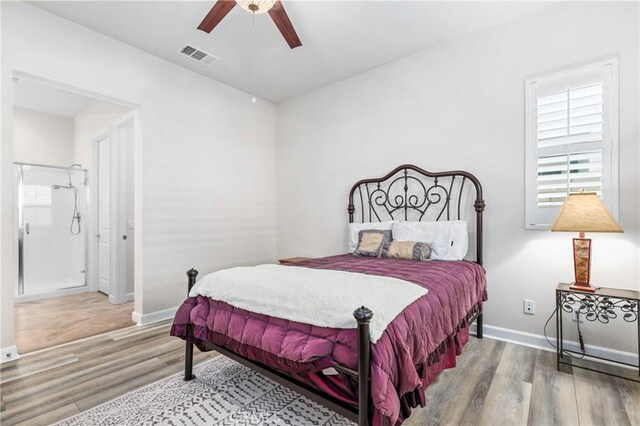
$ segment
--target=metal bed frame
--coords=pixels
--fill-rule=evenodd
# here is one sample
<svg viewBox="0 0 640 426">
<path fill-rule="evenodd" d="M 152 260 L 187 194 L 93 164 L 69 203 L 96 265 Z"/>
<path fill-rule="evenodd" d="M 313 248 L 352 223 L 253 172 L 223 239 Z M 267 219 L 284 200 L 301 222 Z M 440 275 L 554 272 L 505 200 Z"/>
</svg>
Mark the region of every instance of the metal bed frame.
<svg viewBox="0 0 640 426">
<path fill-rule="evenodd" d="M 437 220 L 462 220 L 464 192 L 466 184 L 470 182 L 475 192 L 472 206 L 475 212 L 475 222 L 476 242 L 475 247 L 476 263 L 482 265 L 483 253 L 483 229 L 482 222 L 485 205 L 482 195 L 482 188 L 477 178 L 467 171 L 452 171 L 435 173 L 426 171 L 414 165 L 406 164 L 398 167 L 381 178 L 363 179 L 354 184 L 350 191 L 348 205 L 349 223 L 353 223 L 356 212 L 355 195 L 360 208 L 359 222 L 367 222 L 399 219 L 410 220 L 415 218 L 419 221 L 429 218 Z M 333 365 L 334 369 L 351 377 L 358 382 L 358 406 L 353 406 L 329 396 L 306 384 L 298 381 L 281 371 L 245 358 L 224 347 L 208 342 L 201 342 L 207 350 L 213 350 L 232 359 L 355 422 L 360 426 L 369 426 L 372 420 L 373 410 L 370 374 L 371 344 L 369 334 L 369 324 L 374 312 L 362 305 L 353 312 L 357 325 L 357 339 L 358 371 L 339 365 Z M 196 378 L 193 374 L 193 341 L 186 340 L 184 381 Z M 483 319 L 481 311 L 471 318 L 470 322 L 476 321 L 476 338 L 483 338 Z M 187 272 L 189 292 L 195 283 L 198 271 L 191 269 Z"/>
</svg>

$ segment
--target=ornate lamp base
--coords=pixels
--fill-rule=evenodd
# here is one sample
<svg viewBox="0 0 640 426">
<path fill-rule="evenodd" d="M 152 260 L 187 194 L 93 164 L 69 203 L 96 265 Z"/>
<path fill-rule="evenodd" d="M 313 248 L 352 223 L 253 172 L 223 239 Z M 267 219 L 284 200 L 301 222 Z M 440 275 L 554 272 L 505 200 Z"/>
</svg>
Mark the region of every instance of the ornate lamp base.
<svg viewBox="0 0 640 426">
<path fill-rule="evenodd" d="M 587 283 L 577 283 L 572 284 L 570 287 L 571 290 L 576 290 L 586 292 L 595 292 L 596 288 Z"/>
<path fill-rule="evenodd" d="M 573 242 L 574 264 L 575 280 L 574 284 L 570 287 L 572 290 L 576 290 L 590 292 L 594 292 L 595 288 L 590 285 L 590 265 L 591 243 L 591 239 L 584 238 L 584 234 L 582 232 L 579 238 L 574 238 Z"/>
</svg>

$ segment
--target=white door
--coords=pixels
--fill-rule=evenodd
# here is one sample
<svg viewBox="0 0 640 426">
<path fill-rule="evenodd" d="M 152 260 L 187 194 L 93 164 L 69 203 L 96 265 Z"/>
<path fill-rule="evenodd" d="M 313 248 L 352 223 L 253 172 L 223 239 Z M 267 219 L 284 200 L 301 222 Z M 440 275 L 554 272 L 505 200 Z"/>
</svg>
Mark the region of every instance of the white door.
<svg viewBox="0 0 640 426">
<path fill-rule="evenodd" d="M 110 231 L 109 227 L 110 219 L 110 162 L 109 158 L 110 152 L 110 137 L 106 137 L 98 141 L 98 171 L 97 175 L 98 179 L 98 194 L 97 198 L 98 204 L 98 267 L 99 291 L 107 295 L 111 295 L 110 280 Z"/>
</svg>

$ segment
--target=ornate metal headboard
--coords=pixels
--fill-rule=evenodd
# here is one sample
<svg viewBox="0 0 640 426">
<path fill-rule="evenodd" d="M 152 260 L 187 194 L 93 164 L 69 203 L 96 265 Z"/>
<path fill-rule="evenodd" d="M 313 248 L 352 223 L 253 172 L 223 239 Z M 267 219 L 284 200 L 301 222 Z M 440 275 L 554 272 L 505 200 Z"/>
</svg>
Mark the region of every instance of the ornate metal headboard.
<svg viewBox="0 0 640 426">
<path fill-rule="evenodd" d="M 400 166 L 381 178 L 363 179 L 354 184 L 349 194 L 348 210 L 350 223 L 354 223 L 354 216 L 358 218 L 357 222 L 378 222 L 388 220 L 411 220 L 415 221 L 432 220 L 468 220 L 470 234 L 475 232 L 476 240 L 475 251 L 476 263 L 483 264 L 483 232 L 482 217 L 485 206 L 481 185 L 477 178 L 470 173 L 463 171 L 453 171 L 434 173 L 426 171 L 414 165 L 406 164 Z M 475 211 L 475 223 L 469 220 Z"/>
</svg>

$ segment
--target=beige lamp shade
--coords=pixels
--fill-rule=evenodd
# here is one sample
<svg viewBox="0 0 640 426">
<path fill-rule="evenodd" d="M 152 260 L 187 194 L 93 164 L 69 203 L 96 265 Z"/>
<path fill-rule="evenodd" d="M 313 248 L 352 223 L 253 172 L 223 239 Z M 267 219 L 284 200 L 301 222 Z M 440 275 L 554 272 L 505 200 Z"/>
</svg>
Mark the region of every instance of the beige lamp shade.
<svg viewBox="0 0 640 426">
<path fill-rule="evenodd" d="M 623 232 L 622 228 L 616 222 L 595 192 L 570 193 L 561 208 L 561 209 L 552 226 L 550 231 L 583 232 Z"/>
</svg>

